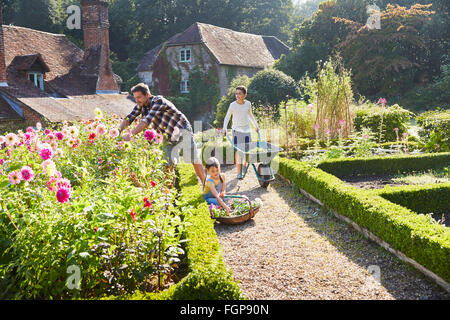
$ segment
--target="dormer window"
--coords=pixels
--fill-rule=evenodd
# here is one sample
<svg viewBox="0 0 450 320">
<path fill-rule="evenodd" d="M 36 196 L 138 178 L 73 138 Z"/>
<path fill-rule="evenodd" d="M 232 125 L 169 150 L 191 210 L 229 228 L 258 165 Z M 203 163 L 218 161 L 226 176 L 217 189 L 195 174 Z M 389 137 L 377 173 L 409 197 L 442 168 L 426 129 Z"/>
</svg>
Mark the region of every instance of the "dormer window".
<svg viewBox="0 0 450 320">
<path fill-rule="evenodd" d="M 44 90 L 44 77 L 43 73 L 35 72 L 29 72 L 28 74 L 28 78 L 34 85 L 42 90 Z"/>
<path fill-rule="evenodd" d="M 184 49 L 180 49 L 179 54 L 179 62 L 191 62 L 191 49 L 182 48 Z"/>
<path fill-rule="evenodd" d="M 13 70 L 17 72 L 32 83 L 38 88 L 44 91 L 44 83 L 45 73 L 50 71 L 48 66 L 42 58 L 41 54 L 37 53 L 38 54 L 31 54 L 27 55 L 15 56 L 9 67 Z"/>
</svg>

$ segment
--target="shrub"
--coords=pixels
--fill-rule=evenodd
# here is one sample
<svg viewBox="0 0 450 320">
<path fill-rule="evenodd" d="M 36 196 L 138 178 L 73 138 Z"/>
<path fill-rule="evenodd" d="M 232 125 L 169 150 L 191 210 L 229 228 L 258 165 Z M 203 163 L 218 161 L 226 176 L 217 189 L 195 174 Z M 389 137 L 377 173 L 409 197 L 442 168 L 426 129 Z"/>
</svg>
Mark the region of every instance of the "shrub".
<svg viewBox="0 0 450 320">
<path fill-rule="evenodd" d="M 363 127 L 368 128 L 373 132 L 378 134 L 377 141 L 378 142 L 397 141 L 397 136 L 401 137 L 403 133 L 408 132 L 408 124 L 413 115 L 413 113 L 403 108 L 396 104 L 395 105 L 386 107 L 374 104 L 370 102 L 355 108 L 354 129 L 361 132 Z M 381 141 L 380 140 L 380 126 L 382 127 L 381 134 Z M 395 128 L 398 128 L 397 135 Z"/>
<path fill-rule="evenodd" d="M 441 152 L 450 151 L 450 110 L 439 110 L 430 111 L 423 113 L 416 117 L 417 122 L 420 126 L 419 135 L 426 141 L 425 150 L 432 152 Z"/>
<path fill-rule="evenodd" d="M 267 69 L 262 71 L 257 72 L 251 81 L 251 83 L 248 88 L 248 99 L 259 106 L 263 105 L 264 106 L 270 105 L 275 111 L 275 118 L 278 119 L 279 115 L 279 111 L 278 109 L 281 102 L 286 101 L 290 98 L 299 98 L 299 89 L 294 79 L 287 75 L 281 71 L 273 69 Z"/>
</svg>

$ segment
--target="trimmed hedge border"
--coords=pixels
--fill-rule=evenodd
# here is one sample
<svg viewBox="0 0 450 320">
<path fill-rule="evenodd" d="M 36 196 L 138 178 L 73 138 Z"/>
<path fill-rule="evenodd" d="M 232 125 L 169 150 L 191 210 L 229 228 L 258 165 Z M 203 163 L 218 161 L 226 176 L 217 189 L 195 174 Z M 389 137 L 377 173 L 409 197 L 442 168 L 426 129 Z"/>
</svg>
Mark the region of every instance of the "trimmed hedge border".
<svg viewBox="0 0 450 320">
<path fill-rule="evenodd" d="M 237 283 L 233 279 L 231 271 L 225 266 L 221 250 L 207 204 L 201 196 L 201 188 L 191 164 L 179 164 L 176 169 L 180 194 L 177 205 L 183 207 L 182 214 L 183 220 L 188 223 L 183 236 L 186 240 L 186 254 L 189 273 L 185 278 L 165 291 L 158 293 L 144 293 L 140 292 L 124 297 L 113 297 L 113 299 L 138 300 L 233 300 L 246 299 Z"/>
<path fill-rule="evenodd" d="M 420 185 L 412 185 L 396 187 L 392 187 L 388 186 L 382 189 L 373 190 L 373 192 L 390 201 L 405 207 L 417 213 L 446 213 L 449 211 L 450 201 L 450 182 L 447 183 Z"/>
<path fill-rule="evenodd" d="M 338 177 L 357 175 L 364 175 L 392 173 L 403 173 L 431 169 L 442 169 L 442 168 L 450 165 L 450 152 L 444 153 L 425 154 L 415 155 L 401 155 L 382 157 L 360 158 L 338 159 L 326 160 L 319 163 L 317 167 L 325 171 Z"/>
<path fill-rule="evenodd" d="M 424 215 L 419 215 L 406 208 L 389 201 L 369 190 L 361 190 L 346 184 L 338 178 L 308 163 L 295 160 L 280 158 L 279 162 L 280 166 L 279 173 L 300 188 L 316 198 L 328 208 L 348 218 L 359 226 L 368 230 L 374 235 L 388 244 L 393 248 L 437 275 L 445 282 L 443 285 L 448 291 L 450 278 L 450 229 L 438 224 L 431 224 Z M 347 165 L 352 162 L 355 167 L 357 162 L 344 161 Z M 333 161 L 333 165 L 337 168 L 337 161 Z M 430 161 L 434 157 L 428 158 L 425 162 Z"/>
</svg>

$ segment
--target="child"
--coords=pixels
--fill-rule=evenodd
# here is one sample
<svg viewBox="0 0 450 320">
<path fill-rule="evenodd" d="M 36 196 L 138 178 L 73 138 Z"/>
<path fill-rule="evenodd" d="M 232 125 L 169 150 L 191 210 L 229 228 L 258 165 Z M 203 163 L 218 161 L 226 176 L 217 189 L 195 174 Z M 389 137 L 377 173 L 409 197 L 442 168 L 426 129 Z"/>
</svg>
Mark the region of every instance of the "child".
<svg viewBox="0 0 450 320">
<path fill-rule="evenodd" d="M 222 131 L 225 135 L 230 117 L 233 116 L 232 128 L 233 132 L 233 144 L 240 146 L 240 145 L 245 146 L 245 151 L 248 151 L 249 145 L 251 141 L 251 132 L 250 121 L 256 129 L 256 132 L 259 132 L 258 125 L 251 111 L 251 103 L 245 99 L 247 95 L 247 88 L 244 86 L 238 86 L 235 90 L 236 101 L 231 103 L 225 117 Z M 238 152 L 235 152 L 237 174 L 238 179 L 242 179 L 243 177 L 241 170 L 241 160 Z M 246 167 L 245 159 L 243 165 L 245 169 Z"/>
<path fill-rule="evenodd" d="M 211 156 L 206 162 L 206 172 L 209 177 L 205 182 L 205 186 L 203 192 L 203 197 L 208 204 L 213 204 L 218 206 L 222 206 L 227 212 L 230 217 L 230 209 L 224 201 L 223 199 L 225 196 L 225 177 L 220 171 L 220 164 L 217 158 Z"/>
</svg>

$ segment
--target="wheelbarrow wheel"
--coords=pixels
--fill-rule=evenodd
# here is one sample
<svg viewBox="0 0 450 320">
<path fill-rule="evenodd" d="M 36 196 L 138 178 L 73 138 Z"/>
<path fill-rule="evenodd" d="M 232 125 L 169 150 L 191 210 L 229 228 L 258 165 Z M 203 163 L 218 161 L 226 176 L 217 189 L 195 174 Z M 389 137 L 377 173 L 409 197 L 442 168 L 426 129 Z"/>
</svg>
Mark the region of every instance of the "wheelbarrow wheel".
<svg viewBox="0 0 450 320">
<path fill-rule="evenodd" d="M 271 176 L 270 173 L 270 169 L 268 164 L 264 164 L 262 163 L 258 165 L 257 171 L 260 178 L 261 179 L 258 179 L 260 186 L 264 188 L 267 188 L 270 183 Z"/>
</svg>

